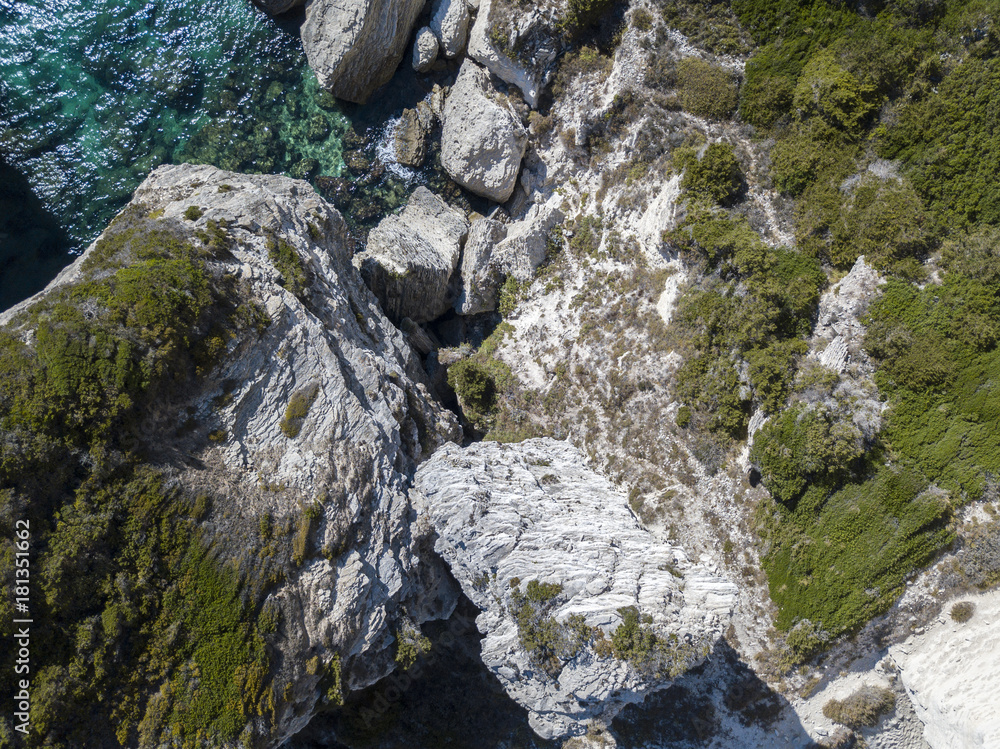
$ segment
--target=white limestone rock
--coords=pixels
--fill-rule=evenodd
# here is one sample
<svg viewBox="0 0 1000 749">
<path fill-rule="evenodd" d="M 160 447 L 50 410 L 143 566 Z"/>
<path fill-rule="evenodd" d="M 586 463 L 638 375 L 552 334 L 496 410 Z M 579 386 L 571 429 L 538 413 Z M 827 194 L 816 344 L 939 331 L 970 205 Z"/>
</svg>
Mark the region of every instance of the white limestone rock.
<svg viewBox="0 0 1000 749">
<path fill-rule="evenodd" d="M 461 54 L 467 43 L 470 19 L 470 10 L 465 0 L 435 0 L 430 21 L 430 28 L 439 40 L 442 53 L 446 58 L 454 58 Z"/>
<path fill-rule="evenodd" d="M 461 292 L 455 303 L 455 311 L 461 315 L 469 315 L 496 310 L 502 277 L 492 260 L 494 247 L 506 237 L 506 228 L 504 224 L 494 219 L 484 218 L 472 223 L 463 253 L 461 264 Z"/>
<path fill-rule="evenodd" d="M 729 621 L 737 593 L 735 586 L 689 561 L 681 549 L 666 544 L 641 527 L 629 509 L 627 498 L 585 464 L 586 458 L 570 444 L 547 439 L 535 439 L 516 444 L 478 443 L 464 449 L 446 444 L 417 470 L 411 497 L 420 514 L 438 533 L 435 548 L 447 562 L 464 592 L 483 612 L 478 618 L 484 663 L 500 680 L 509 695 L 529 711 L 532 728 L 544 739 L 583 734 L 588 720 L 610 721 L 621 708 L 669 685 L 673 677 L 705 658 Z M 574 652 L 568 647 L 545 671 L 527 650 L 519 631 L 517 614 L 520 604 L 510 582 L 518 577 L 521 592 L 532 581 L 562 585 L 561 591 L 547 606 L 544 615 L 566 625 L 572 616 L 609 637 L 623 621 L 622 607 L 636 607 L 658 637 L 680 643 L 673 666 L 655 673 L 610 655 L 594 640 Z"/>
<path fill-rule="evenodd" d="M 306 17 L 301 29 L 303 45 L 310 66 L 317 76 L 321 86 L 339 98 L 362 104 L 366 102 L 373 92 L 391 79 L 405 52 L 416 20 L 424 4 L 423 0 L 307 0 Z"/>
<path fill-rule="evenodd" d="M 924 738 L 931 749 L 983 749 L 1000 746 L 1000 714 L 997 710 L 997 691 L 1000 685 L 1000 592 L 994 592 L 963 598 L 974 602 L 975 612 L 967 623 L 953 622 L 948 615 L 950 603 L 938 620 L 925 633 L 913 636 L 905 642 L 890 648 L 890 657 L 899 670 L 899 677 L 911 700 L 917 716 L 924 725 Z"/>
<path fill-rule="evenodd" d="M 408 318 L 417 323 L 433 320 L 445 312 L 454 300 L 449 291 L 449 282 L 458 265 L 462 245 L 470 228 L 464 212 L 450 206 L 424 186 L 415 190 L 402 214 L 387 217 L 370 233 L 366 250 L 354 256 L 354 263 L 390 318 L 396 321 Z"/>
<path fill-rule="evenodd" d="M 155 222 L 201 246 L 197 233 L 224 226 L 225 248 L 206 244 L 211 272 L 231 283 L 232 305 L 266 312 L 266 320 L 237 329 L 209 372 L 191 381 L 190 388 L 144 413 L 150 464 L 192 494 L 212 495 L 213 552 L 222 564 L 242 567 L 267 544 L 255 534 L 266 516 L 268 526 L 297 528 L 305 506 L 319 506 L 300 564 L 288 567 L 271 588 L 268 600 L 280 607 L 282 625 L 274 644 L 275 708 L 272 719 L 255 726 L 253 747 L 276 747 L 303 728 L 320 705 L 322 670 L 305 666 L 315 656 L 325 668 L 339 656 L 345 691 L 367 686 L 395 669 L 392 644 L 400 622 L 449 616 L 458 598 L 427 541 L 413 532 L 407 489 L 413 466 L 444 440 L 461 439 L 456 419 L 429 394 L 420 361 L 382 312 L 350 262 L 346 227 L 340 215 L 305 182 L 278 176 L 233 174 L 205 165 L 160 166 L 145 180 L 122 215 L 122 222 Z M 273 240 L 286 243 L 309 276 L 298 296 L 280 283 L 281 274 L 270 258 Z M 42 293 L 0 316 L 2 322 L 18 325 L 24 307 L 80 278 L 97 242 Z M 294 438 L 282 426 L 291 397 L 307 389 L 315 397 Z M 193 205 L 203 213 L 193 221 L 184 216 Z"/>
<path fill-rule="evenodd" d="M 418 30 L 415 40 L 413 50 L 412 65 L 415 71 L 422 73 L 429 71 L 437 60 L 439 49 L 439 41 L 433 30 L 426 26 Z"/>
<path fill-rule="evenodd" d="M 444 108 L 441 150 L 442 167 L 454 180 L 474 193 L 502 203 L 510 197 L 516 184 L 521 162 L 527 146 L 527 133 L 509 103 L 497 93 L 491 84 L 487 73 L 467 59 L 462 65 L 459 75 L 447 98 Z"/>
<path fill-rule="evenodd" d="M 556 35 L 551 33 L 549 21 L 539 8 L 532 6 L 524 13 L 520 13 L 510 18 L 499 18 L 492 0 L 481 0 L 475 22 L 471 30 L 468 47 L 468 55 L 502 80 L 519 88 L 530 107 L 536 107 L 543 85 L 546 70 L 557 57 L 559 50 Z M 516 59 L 508 53 L 521 38 L 537 43 L 521 46 L 532 48 L 527 63 L 519 55 Z M 498 23 L 504 25 L 508 49 L 501 49 L 493 42 L 491 31 L 493 25 Z"/>
</svg>

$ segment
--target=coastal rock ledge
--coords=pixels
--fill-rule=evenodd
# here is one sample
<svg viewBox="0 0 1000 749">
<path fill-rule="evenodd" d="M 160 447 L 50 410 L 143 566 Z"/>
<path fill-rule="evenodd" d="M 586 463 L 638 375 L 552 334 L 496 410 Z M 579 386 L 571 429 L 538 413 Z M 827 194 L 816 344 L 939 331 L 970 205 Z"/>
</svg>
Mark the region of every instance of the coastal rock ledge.
<svg viewBox="0 0 1000 749">
<path fill-rule="evenodd" d="M 411 499 L 421 518 L 437 532 L 436 551 L 444 558 L 465 593 L 482 612 L 476 623 L 483 634 L 482 659 L 514 699 L 529 711 L 531 727 L 545 739 L 585 734 L 589 720 L 609 722 L 625 705 L 641 701 L 705 659 L 728 624 L 736 598 L 736 586 L 689 561 L 681 549 L 664 543 L 641 527 L 629 509 L 627 498 L 585 464 L 586 459 L 572 444 L 536 438 L 518 444 L 478 443 L 464 449 L 447 443 L 417 469 Z"/>
</svg>

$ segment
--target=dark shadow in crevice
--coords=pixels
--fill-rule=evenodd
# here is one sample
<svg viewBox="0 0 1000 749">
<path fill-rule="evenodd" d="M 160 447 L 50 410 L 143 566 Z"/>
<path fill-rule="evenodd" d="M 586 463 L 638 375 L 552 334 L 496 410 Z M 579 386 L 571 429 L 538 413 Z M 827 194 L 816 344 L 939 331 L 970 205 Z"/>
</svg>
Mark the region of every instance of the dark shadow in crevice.
<svg viewBox="0 0 1000 749">
<path fill-rule="evenodd" d="M 556 749 L 560 743 L 540 740 L 529 728 L 526 712 L 505 693 L 501 684 L 480 661 L 480 642 L 482 638 L 474 623 L 479 610 L 464 596 L 455 612 L 447 621 L 426 623 L 422 629 L 433 645 L 429 654 L 418 659 L 410 670 L 391 675 L 369 688 L 351 694 L 343 708 L 316 716 L 303 732 L 284 744 L 283 749 L 449 749 L 494 749 L 519 747 L 525 749 Z"/>
<path fill-rule="evenodd" d="M 46 209 L 42 202 L 33 192 L 25 176 L 17 169 L 6 162 L 0 153 L 0 310 L 5 310 L 43 289 L 74 257 L 69 251 L 72 243 L 55 216 Z"/>
</svg>

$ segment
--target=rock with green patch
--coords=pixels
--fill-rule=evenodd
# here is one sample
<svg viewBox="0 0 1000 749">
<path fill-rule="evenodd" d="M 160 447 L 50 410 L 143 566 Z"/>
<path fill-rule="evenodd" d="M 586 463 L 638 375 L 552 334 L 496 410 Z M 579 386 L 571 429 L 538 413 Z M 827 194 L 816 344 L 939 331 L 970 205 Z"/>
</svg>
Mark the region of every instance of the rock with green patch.
<svg viewBox="0 0 1000 749">
<path fill-rule="evenodd" d="M 607 480 L 586 466 L 586 458 L 570 444 L 547 439 L 535 439 L 515 444 L 481 442 L 466 448 L 446 444 L 416 471 L 414 503 L 437 534 L 436 549 L 445 559 L 466 595 L 483 611 L 476 623 L 483 634 L 482 659 L 512 697 L 529 711 L 532 728 L 543 738 L 583 735 L 591 719 L 607 722 L 626 704 L 639 702 L 705 658 L 728 624 L 736 596 L 736 586 L 688 560 L 682 549 L 668 545 L 640 526 L 629 508 L 627 499 Z"/>
</svg>

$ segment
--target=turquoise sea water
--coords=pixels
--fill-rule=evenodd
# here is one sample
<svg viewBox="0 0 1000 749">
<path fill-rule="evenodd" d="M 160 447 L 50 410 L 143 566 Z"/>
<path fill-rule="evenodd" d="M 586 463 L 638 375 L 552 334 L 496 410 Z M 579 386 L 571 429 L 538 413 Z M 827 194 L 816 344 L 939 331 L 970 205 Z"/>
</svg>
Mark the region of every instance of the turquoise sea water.
<svg viewBox="0 0 1000 749">
<path fill-rule="evenodd" d="M 0 193 L 0 310 L 40 289 L 56 271 L 95 238 L 153 168 L 161 163 L 200 162 L 236 171 L 286 174 L 309 179 L 334 197 L 348 218 L 372 221 L 402 201 L 420 175 L 380 167 L 375 156 L 378 134 L 388 118 L 426 94 L 412 77 L 394 86 L 371 107 L 346 110 L 319 87 L 303 56 L 296 18 L 274 20 L 244 0 L 0 0 L 0 175 L 15 175 Z"/>
</svg>

